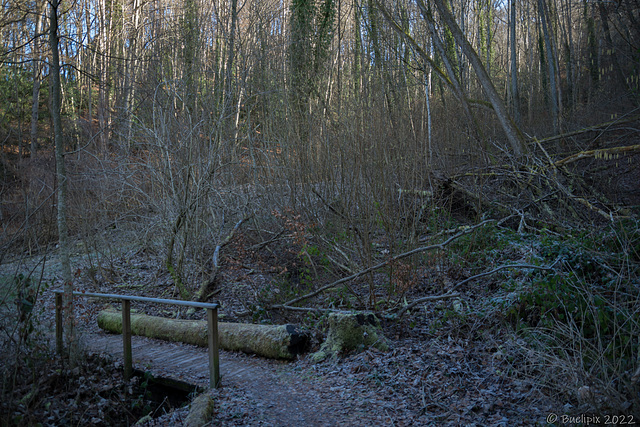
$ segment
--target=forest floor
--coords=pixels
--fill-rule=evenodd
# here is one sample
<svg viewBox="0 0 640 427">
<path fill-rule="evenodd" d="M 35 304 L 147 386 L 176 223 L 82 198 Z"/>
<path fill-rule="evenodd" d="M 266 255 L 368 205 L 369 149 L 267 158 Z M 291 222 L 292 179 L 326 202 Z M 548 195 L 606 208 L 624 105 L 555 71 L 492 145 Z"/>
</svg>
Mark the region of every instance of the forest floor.
<svg viewBox="0 0 640 427">
<path fill-rule="evenodd" d="M 533 347 L 509 324 L 504 313 L 488 309 L 487 301 L 513 301 L 513 291 L 502 285 L 507 276 L 495 275 L 470 282 L 460 289 L 459 310 L 450 299 L 426 302 L 395 321 L 383 318 L 382 326 L 391 348 L 386 352 L 368 348 L 314 365 L 305 354 L 292 362 L 272 361 L 245 354 L 226 354 L 240 373 L 210 393 L 216 403 L 211 425 L 363 425 L 407 426 L 420 425 L 545 425 L 551 416 L 586 414 L 590 406 L 576 398 L 580 381 L 559 390 Z M 148 413 L 154 416 L 142 425 L 175 425 L 185 421 L 189 406 L 172 405 L 165 399 L 155 403 L 146 397 L 143 379 L 127 384 L 122 380 L 122 362 L 89 352 L 80 366 L 72 369 L 50 356 L 50 336 L 36 331 L 52 331 L 54 312 L 52 288 L 59 288 L 58 262 L 55 252 L 47 257 L 26 257 L 2 264 L 2 277 L 16 277 L 17 273 L 42 275 L 39 297 L 34 310 L 36 330 L 24 341 L 13 335 L 4 333 L 1 359 L 8 374 L 3 383 L 3 394 L 8 388 L 15 405 L 5 402 L 0 408 L 2 425 L 131 425 Z M 225 321 L 277 323 L 296 323 L 313 331 L 313 351 L 318 348 L 326 331 L 326 317 L 323 313 L 269 310 L 266 304 L 284 300 L 293 286 L 307 286 L 298 276 L 280 280 L 285 271 L 297 268 L 295 262 L 282 264 L 288 255 L 278 254 L 287 244 L 263 250 L 262 254 L 247 255 L 241 248 L 257 244 L 245 235 L 225 250 L 226 264 L 215 284 L 215 298 L 222 302 L 220 317 Z M 76 290 L 178 299 L 178 288 L 164 266 L 163 252 L 148 246 L 132 245 L 125 235 L 105 248 L 90 251 L 82 241 L 77 244 L 73 260 Z M 412 286 L 404 298 L 442 293 L 472 273 L 454 264 L 439 263 L 412 280 Z M 88 335 L 99 333 L 95 318 L 105 303 L 77 298 L 76 316 L 79 329 L 84 329 Z M 132 309 L 149 314 L 181 318 L 202 318 L 203 314 L 135 302 Z M 515 261 L 536 246 L 518 245 L 502 252 Z M 4 297 L 4 332 L 19 312 Z M 34 372 L 10 370 L 23 358 L 33 359 Z M 332 301 L 349 299 L 343 294 L 335 292 Z M 364 299 L 367 284 L 363 282 L 360 297 Z M 326 299 L 313 304 L 329 303 Z"/>
</svg>

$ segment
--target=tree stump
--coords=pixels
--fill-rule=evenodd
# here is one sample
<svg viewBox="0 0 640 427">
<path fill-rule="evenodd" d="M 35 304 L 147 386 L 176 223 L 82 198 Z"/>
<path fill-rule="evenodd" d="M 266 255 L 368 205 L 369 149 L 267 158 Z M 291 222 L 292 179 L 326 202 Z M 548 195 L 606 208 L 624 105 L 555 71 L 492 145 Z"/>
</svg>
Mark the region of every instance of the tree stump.
<svg viewBox="0 0 640 427">
<path fill-rule="evenodd" d="M 326 339 L 319 351 L 310 355 L 312 361 L 317 363 L 331 357 L 335 357 L 340 353 L 351 351 L 362 351 L 370 347 L 374 347 L 384 351 L 388 350 L 388 345 L 380 327 L 379 321 L 374 314 L 366 313 L 342 313 L 334 312 L 329 314 L 329 331 Z"/>
</svg>

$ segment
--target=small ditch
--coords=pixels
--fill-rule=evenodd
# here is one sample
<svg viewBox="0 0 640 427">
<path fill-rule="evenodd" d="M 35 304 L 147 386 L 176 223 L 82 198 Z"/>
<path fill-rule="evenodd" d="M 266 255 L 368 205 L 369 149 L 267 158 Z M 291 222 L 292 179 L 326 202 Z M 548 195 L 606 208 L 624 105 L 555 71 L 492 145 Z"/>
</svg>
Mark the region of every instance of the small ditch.
<svg viewBox="0 0 640 427">
<path fill-rule="evenodd" d="M 130 382 L 132 388 L 130 389 L 131 395 L 132 414 L 139 418 L 148 417 L 154 418 L 158 417 L 189 404 L 195 395 L 205 391 L 203 387 L 198 386 L 182 381 L 176 379 L 153 376 L 152 372 L 134 369 L 134 376 Z"/>
</svg>

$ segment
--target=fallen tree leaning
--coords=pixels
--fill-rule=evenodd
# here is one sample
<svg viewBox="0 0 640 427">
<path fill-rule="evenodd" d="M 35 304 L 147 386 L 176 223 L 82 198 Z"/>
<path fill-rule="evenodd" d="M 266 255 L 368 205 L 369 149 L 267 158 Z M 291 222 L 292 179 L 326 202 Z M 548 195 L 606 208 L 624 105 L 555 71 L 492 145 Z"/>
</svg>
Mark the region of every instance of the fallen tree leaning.
<svg viewBox="0 0 640 427">
<path fill-rule="evenodd" d="M 222 349 L 256 354 L 264 357 L 278 359 L 294 359 L 296 355 L 305 352 L 309 343 L 309 335 L 292 325 L 262 325 L 218 322 L 219 344 Z M 207 325 L 206 321 L 173 319 L 131 313 L 131 328 L 132 334 L 170 341 L 187 343 L 207 347 Z M 122 317 L 119 311 L 111 309 L 101 311 L 98 316 L 98 323 L 99 327 L 109 332 L 122 333 Z"/>
</svg>

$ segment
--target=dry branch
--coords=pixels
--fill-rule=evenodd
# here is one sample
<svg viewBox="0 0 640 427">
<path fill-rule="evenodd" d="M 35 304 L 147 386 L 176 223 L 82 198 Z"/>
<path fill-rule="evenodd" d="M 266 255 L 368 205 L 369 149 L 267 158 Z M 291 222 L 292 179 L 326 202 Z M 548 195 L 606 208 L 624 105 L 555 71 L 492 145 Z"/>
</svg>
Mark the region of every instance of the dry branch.
<svg viewBox="0 0 640 427">
<path fill-rule="evenodd" d="M 633 145 L 629 146 L 616 147 L 605 149 L 598 149 L 583 151 L 580 152 L 567 157 L 554 163 L 558 167 L 583 159 L 593 157 L 597 159 L 602 158 L 606 160 L 611 156 L 636 152 L 640 152 L 640 145 Z"/>
<path fill-rule="evenodd" d="M 227 236 L 220 244 L 216 246 L 212 259 L 214 270 L 210 276 L 210 280 L 203 282 L 196 295 L 196 300 L 202 302 L 206 301 L 211 296 L 210 289 L 215 283 L 216 278 L 219 272 L 219 255 L 222 248 L 231 242 L 236 232 L 244 222 L 251 218 L 251 216 L 239 220 Z"/>
<path fill-rule="evenodd" d="M 283 304 L 272 305 L 271 309 L 282 309 L 288 307 L 290 310 L 292 305 L 304 300 L 311 298 L 327 290 L 346 282 L 348 282 L 384 267 L 398 260 L 420 253 L 437 249 L 443 249 L 448 245 L 457 239 L 467 234 L 471 233 L 477 229 L 491 222 L 496 222 L 491 219 L 482 222 L 474 226 L 465 228 L 441 243 L 422 247 L 397 255 L 385 261 L 373 266 L 360 271 L 351 275 L 335 281 L 307 294 L 291 300 Z"/>
<path fill-rule="evenodd" d="M 420 298 L 405 306 L 395 314 L 397 318 L 401 317 L 406 311 L 423 302 L 444 299 L 459 296 L 459 293 L 455 292 L 454 291 L 463 285 L 473 280 L 483 277 L 491 275 L 501 270 L 514 268 L 525 269 L 553 270 L 553 267 L 558 263 L 559 259 L 549 266 L 539 266 L 527 264 L 522 264 L 506 265 L 500 266 L 490 271 L 478 274 L 470 277 L 458 283 L 454 286 L 445 294 Z"/>
<path fill-rule="evenodd" d="M 618 119 L 611 121 L 599 124 L 578 130 L 556 135 L 541 139 L 534 140 L 539 143 L 546 143 L 570 137 L 593 131 L 605 130 L 605 128 L 608 128 L 614 125 L 632 122 L 640 119 L 640 115 L 636 115 L 623 119 Z"/>
</svg>

